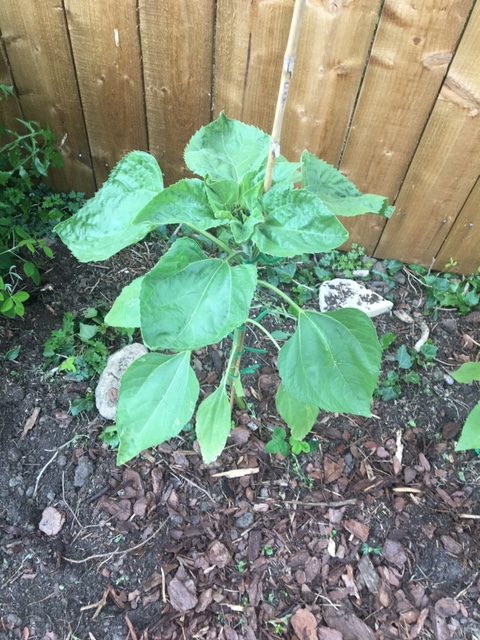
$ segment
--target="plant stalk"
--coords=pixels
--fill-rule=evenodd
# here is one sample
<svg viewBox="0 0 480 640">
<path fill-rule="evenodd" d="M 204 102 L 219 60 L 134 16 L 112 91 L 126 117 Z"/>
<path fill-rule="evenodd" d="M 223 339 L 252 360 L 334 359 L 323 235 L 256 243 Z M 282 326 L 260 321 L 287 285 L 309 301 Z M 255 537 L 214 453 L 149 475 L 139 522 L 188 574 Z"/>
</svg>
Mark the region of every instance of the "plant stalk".
<svg viewBox="0 0 480 640">
<path fill-rule="evenodd" d="M 215 244 L 220 248 L 224 250 L 229 256 L 229 257 L 233 257 L 234 253 L 226 244 L 207 231 L 199 228 L 192 224 L 184 222 L 183 224 L 191 229 L 196 233 L 203 236 Z"/>
<path fill-rule="evenodd" d="M 240 365 L 243 352 L 246 328 L 244 324 L 234 330 L 232 350 L 234 350 L 234 355 L 232 364 L 227 375 L 231 379 L 230 400 L 230 407 L 232 410 L 235 402 L 235 383 L 240 373 Z"/>
<path fill-rule="evenodd" d="M 266 281 L 262 280 L 258 280 L 258 285 L 259 285 L 272 291 L 286 302 L 299 314 L 302 312 L 302 308 L 293 301 L 289 296 L 279 289 L 273 285 Z"/>
<path fill-rule="evenodd" d="M 271 137 L 271 141 L 263 187 L 265 193 L 271 188 L 274 167 L 276 159 L 280 154 L 280 146 L 281 132 L 287 99 L 293 73 L 298 42 L 305 3 L 305 0 L 296 0 L 293 13 L 287 45 L 284 56 L 283 66 L 275 113 Z"/>
</svg>

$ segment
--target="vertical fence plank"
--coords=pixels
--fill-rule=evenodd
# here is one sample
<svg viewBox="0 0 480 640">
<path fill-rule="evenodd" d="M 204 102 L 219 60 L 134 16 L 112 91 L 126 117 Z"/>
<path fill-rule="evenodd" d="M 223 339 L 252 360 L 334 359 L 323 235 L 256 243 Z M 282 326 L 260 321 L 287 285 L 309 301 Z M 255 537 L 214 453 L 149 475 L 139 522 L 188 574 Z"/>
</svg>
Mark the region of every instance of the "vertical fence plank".
<svg viewBox="0 0 480 640">
<path fill-rule="evenodd" d="M 140 27 L 150 151 L 157 157 L 165 174 L 166 182 L 169 183 L 185 176 L 186 172 L 183 161 L 183 150 L 189 139 L 198 128 L 210 120 L 213 41 L 213 34 L 214 0 L 165 0 L 161 3 L 156 0 L 140 0 Z"/>
<path fill-rule="evenodd" d="M 449 233 L 436 258 L 436 267 L 442 270 L 450 259 L 454 260 L 456 264 L 453 270 L 457 272 L 468 274 L 473 273 L 480 267 L 480 178 L 479 178 Z"/>
<path fill-rule="evenodd" d="M 97 184 L 103 182 L 116 162 L 128 152 L 134 149 L 147 149 L 147 139 L 140 49 L 135 0 L 65 0 L 68 24 L 84 114 Z"/>
<path fill-rule="evenodd" d="M 3 0 L 0 15 L 0 28 L 25 119 L 34 119 L 53 130 L 58 140 L 62 141 L 63 169 L 52 173 L 52 185 L 61 189 L 77 189 L 90 193 L 94 188 L 88 145 L 77 88 L 62 5 L 56 0 L 43 0 L 37 3 L 26 0 Z"/>
<path fill-rule="evenodd" d="M 217 15 L 215 67 L 215 113 L 225 110 L 227 115 L 252 123 L 269 132 L 272 126 L 284 52 L 287 42 L 294 0 L 278 0 L 274 2 L 270 0 L 218 0 Z"/>
<path fill-rule="evenodd" d="M 292 160 L 298 158 L 303 150 L 307 149 L 331 163 L 337 164 L 357 95 L 380 9 L 380 0 L 359 0 L 355 2 L 324 2 L 319 0 L 307 2 L 295 70 L 285 116 L 282 145 L 283 152 Z"/>
<path fill-rule="evenodd" d="M 480 4 L 476 3 L 459 46 L 398 197 L 396 214 L 388 221 L 375 252 L 377 256 L 402 259 L 427 264 L 431 263 L 440 248 L 480 173 L 480 66 L 478 62 L 480 55 Z"/>
<path fill-rule="evenodd" d="M 426 0 L 415 4 L 408 0 L 386 0 L 381 16 L 364 81 L 341 163 L 341 169 L 363 190 L 386 195 L 393 201 L 404 177 L 443 80 L 472 5 L 472 0 L 463 0 L 453 3 L 449 0 Z M 386 222 L 377 216 L 351 220 L 348 225 L 352 240 L 361 242 L 369 252 L 373 252 Z"/>
</svg>

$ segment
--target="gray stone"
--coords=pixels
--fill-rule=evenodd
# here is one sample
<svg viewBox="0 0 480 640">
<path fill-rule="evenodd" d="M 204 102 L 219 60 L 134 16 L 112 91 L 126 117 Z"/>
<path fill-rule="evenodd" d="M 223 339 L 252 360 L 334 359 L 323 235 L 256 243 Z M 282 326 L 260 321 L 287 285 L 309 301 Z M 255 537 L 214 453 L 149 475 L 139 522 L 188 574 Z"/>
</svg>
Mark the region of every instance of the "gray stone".
<svg viewBox="0 0 480 640">
<path fill-rule="evenodd" d="M 393 303 L 367 288 L 361 283 L 348 279 L 337 278 L 321 284 L 320 289 L 319 302 L 321 311 L 332 311 L 343 308 L 353 308 L 361 310 L 371 318 L 390 311 L 393 307 Z"/>
<path fill-rule="evenodd" d="M 254 521 L 254 517 L 252 513 L 250 512 L 246 512 L 235 520 L 235 524 L 238 528 L 242 529 L 246 529 L 252 525 Z"/>
<path fill-rule="evenodd" d="M 93 473 L 93 464 L 90 459 L 86 456 L 82 456 L 79 460 L 77 466 L 75 470 L 74 479 L 74 487 L 79 488 L 83 487 L 88 479 Z"/>
<path fill-rule="evenodd" d="M 121 378 L 128 367 L 136 360 L 148 352 L 145 346 L 139 343 L 133 343 L 111 355 L 108 359 L 106 367 L 101 375 L 95 391 L 96 406 L 101 416 L 109 420 L 115 421 L 118 398 L 118 392 Z"/>
</svg>

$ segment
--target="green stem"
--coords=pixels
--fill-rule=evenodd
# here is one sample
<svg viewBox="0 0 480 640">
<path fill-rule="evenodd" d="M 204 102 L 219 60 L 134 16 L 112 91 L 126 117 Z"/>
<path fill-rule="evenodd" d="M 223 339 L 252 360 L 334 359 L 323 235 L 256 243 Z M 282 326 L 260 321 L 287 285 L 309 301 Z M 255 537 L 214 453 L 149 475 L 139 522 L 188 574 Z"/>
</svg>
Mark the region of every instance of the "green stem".
<svg viewBox="0 0 480 640">
<path fill-rule="evenodd" d="M 301 307 L 294 302 L 289 296 L 279 289 L 273 285 L 266 281 L 262 280 L 258 280 L 258 285 L 271 290 L 277 295 L 285 301 L 298 313 L 299 315 L 302 311 Z"/>
<path fill-rule="evenodd" d="M 279 351 L 281 347 L 279 344 L 268 330 L 262 325 L 258 322 L 252 319 L 247 319 L 248 323 L 253 325 L 262 331 L 269 339 L 275 346 Z"/>
<path fill-rule="evenodd" d="M 191 229 L 195 232 L 203 236 L 211 241 L 219 247 L 223 249 L 229 256 L 233 256 L 234 252 L 223 242 L 207 231 L 201 229 L 192 224 L 183 222 L 183 224 Z"/>
<path fill-rule="evenodd" d="M 229 361 L 230 365 L 227 371 L 227 376 L 231 379 L 230 398 L 230 406 L 232 410 L 235 402 L 235 384 L 236 380 L 240 374 L 240 365 L 243 352 L 245 333 L 245 325 L 240 325 L 234 332 L 231 356 Z"/>
</svg>

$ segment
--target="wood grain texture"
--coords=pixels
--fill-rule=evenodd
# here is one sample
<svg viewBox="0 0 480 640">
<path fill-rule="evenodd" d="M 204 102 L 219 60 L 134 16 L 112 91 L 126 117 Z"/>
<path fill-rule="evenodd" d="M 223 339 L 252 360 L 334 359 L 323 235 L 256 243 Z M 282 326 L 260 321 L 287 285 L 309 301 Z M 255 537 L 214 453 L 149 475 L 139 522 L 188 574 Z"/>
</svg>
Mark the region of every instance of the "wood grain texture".
<svg viewBox="0 0 480 640">
<path fill-rule="evenodd" d="M 85 120 L 87 128 L 97 185 L 103 182 L 116 162 L 130 150 L 148 148 L 139 36 L 137 26 L 136 0 L 101 0 L 65 0 L 66 13 Z"/>
<path fill-rule="evenodd" d="M 30 0 L 2 0 L 0 15 L 0 28 L 24 117 L 35 120 L 53 130 L 61 146 L 64 163 L 63 169 L 52 172 L 52 185 L 60 189 L 76 189 L 90 193 L 94 190 L 94 185 L 88 144 L 77 87 L 62 4 L 57 0 L 43 0 L 37 3 Z"/>
<path fill-rule="evenodd" d="M 473 273 L 480 267 L 480 178 L 479 178 L 451 229 L 436 258 L 435 267 L 443 271 L 446 264 L 452 259 L 457 263 L 453 271 L 466 274 Z"/>
<path fill-rule="evenodd" d="M 272 127 L 284 53 L 288 37 L 294 2 L 293 0 L 218 0 L 215 59 L 214 106 L 215 115 L 224 110 L 227 115 L 256 125 L 266 131 L 270 131 Z"/>
<path fill-rule="evenodd" d="M 334 165 L 338 162 L 358 92 L 381 4 L 379 0 L 366 0 L 331 2 L 320 0 L 309 0 L 306 5 L 300 42 L 285 119 L 282 149 L 289 159 L 297 159 L 305 148 Z"/>
<path fill-rule="evenodd" d="M 409 0 L 386 0 L 381 16 L 370 58 L 340 166 L 343 172 L 363 190 L 385 195 L 393 202 L 398 192 L 446 73 L 472 5 L 472 0 L 424 0 L 420 3 L 413 3 Z M 369 216 L 350 220 L 347 225 L 353 242 L 361 242 L 369 252 L 373 251 L 387 221 L 377 216 Z"/>
<path fill-rule="evenodd" d="M 375 253 L 379 257 L 397 258 L 425 264 L 432 263 L 478 177 L 480 173 L 480 68 L 478 62 L 480 55 L 480 4 L 476 3 L 450 68 L 396 202 L 397 211 L 387 224 Z"/>
<path fill-rule="evenodd" d="M 195 131 L 210 120 L 212 70 L 214 1 L 210 0 L 165 0 L 161 3 L 156 0 L 139 0 L 140 26 L 150 151 L 158 158 L 168 184 L 187 175 L 183 160 L 183 151 L 186 144 Z"/>
</svg>

